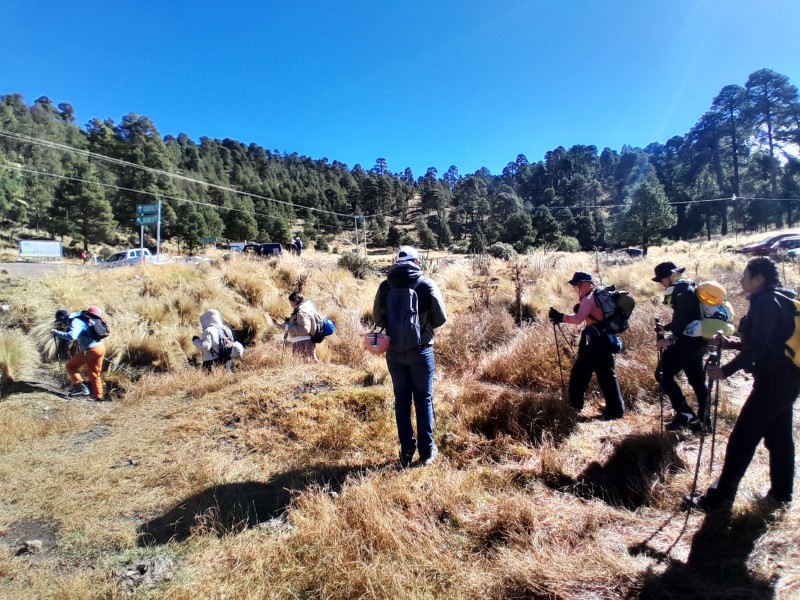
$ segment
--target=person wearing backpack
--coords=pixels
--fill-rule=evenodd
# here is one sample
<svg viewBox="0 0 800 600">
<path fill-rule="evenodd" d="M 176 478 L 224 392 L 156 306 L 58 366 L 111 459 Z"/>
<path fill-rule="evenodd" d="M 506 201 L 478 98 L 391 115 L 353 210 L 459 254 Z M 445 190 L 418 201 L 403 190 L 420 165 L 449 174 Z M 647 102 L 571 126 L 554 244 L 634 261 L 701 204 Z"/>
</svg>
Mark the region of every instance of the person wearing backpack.
<svg viewBox="0 0 800 600">
<path fill-rule="evenodd" d="M 710 378 L 717 380 L 725 379 L 741 369 L 753 374 L 753 384 L 751 392 L 743 405 L 729 438 L 720 478 L 702 495 L 685 498 L 686 505 L 706 511 L 727 508 L 732 505 L 739 485 L 761 440 L 769 453 L 769 469 L 771 486 L 765 498 L 773 504 L 788 504 L 792 501 L 795 458 L 793 435 L 793 405 L 800 392 L 800 370 L 786 353 L 786 342 L 796 334 L 794 292 L 781 287 L 777 265 L 767 257 L 756 257 L 748 262 L 741 280 L 742 288 L 750 304 L 747 314 L 741 319 L 738 331 L 739 337 L 718 336 L 724 348 L 740 350 L 738 354 L 725 365 L 710 367 L 708 371 Z"/>
<path fill-rule="evenodd" d="M 293 243 L 294 251 L 295 254 L 299 257 L 302 253 L 303 245 L 302 241 L 299 236 L 295 236 Z"/>
<path fill-rule="evenodd" d="M 288 298 L 292 311 L 291 315 L 284 325 L 284 329 L 292 345 L 292 352 L 307 360 L 319 362 L 316 352 L 316 344 L 312 338 L 317 331 L 317 327 L 321 319 L 318 318 L 318 311 L 314 303 L 310 300 L 306 300 L 302 292 L 292 292 Z"/>
<path fill-rule="evenodd" d="M 202 337 L 193 336 L 193 345 L 202 352 L 202 368 L 209 370 L 215 365 L 223 365 L 230 370 L 230 361 L 241 356 L 240 348 L 235 347 L 238 345 L 231 330 L 225 325 L 220 312 L 216 309 L 208 309 L 199 318 L 203 330 Z"/>
<path fill-rule="evenodd" d="M 624 406 L 615 370 L 614 353 L 618 352 L 620 347 L 618 337 L 603 327 L 604 312 L 595 298 L 595 286 L 591 273 L 576 272 L 568 282 L 576 293 L 579 301 L 574 314 L 564 314 L 551 307 L 548 316 L 555 325 L 562 322 L 577 325 L 585 323 L 580 339 L 576 359 L 570 374 L 569 387 L 569 402 L 578 411 L 583 410 L 585 393 L 594 372 L 606 402 L 606 408 L 601 413 L 600 418 L 608 420 L 623 418 Z"/>
<path fill-rule="evenodd" d="M 664 331 L 670 332 L 669 337 L 657 340 L 657 348 L 661 352 L 660 369 L 655 371 L 655 378 L 662 386 L 669 399 L 675 414 L 665 428 L 670 431 L 688 428 L 694 431 L 700 431 L 704 425 L 696 414 L 706 415 L 707 391 L 703 361 L 708 344 L 699 334 L 695 337 L 686 334 L 686 330 L 689 325 L 703 317 L 700 301 L 696 294 L 694 281 L 683 275 L 685 268 L 668 261 L 659 264 L 654 268 L 655 275 L 652 281 L 659 283 L 666 289 L 664 303 L 672 308 L 672 321 L 662 327 Z M 690 407 L 679 385 L 675 380 L 680 371 L 684 372 L 697 398 L 698 408 L 697 413 Z"/>
<path fill-rule="evenodd" d="M 377 327 L 385 328 L 391 340 L 386 356 L 387 366 L 391 377 L 395 399 L 395 412 L 400 448 L 399 458 L 401 467 L 409 467 L 417 450 L 421 466 L 432 464 L 439 452 L 433 437 L 434 414 L 432 397 L 435 366 L 433 348 L 434 330 L 446 323 L 447 315 L 444 300 L 437 284 L 421 272 L 418 250 L 410 246 L 403 246 L 398 251 L 395 264 L 377 290 L 373 307 L 373 317 Z M 416 440 L 411 420 L 412 399 L 416 415 Z"/>
<path fill-rule="evenodd" d="M 107 335 L 108 329 L 102 320 L 103 310 L 97 306 L 90 306 L 86 311 L 69 313 L 65 308 L 56 311 L 55 320 L 63 328 L 51 330 L 52 335 L 57 338 L 69 342 L 78 341 L 78 352 L 65 363 L 66 372 L 72 383 L 72 387 L 68 390 L 67 395 L 73 397 L 89 396 L 94 400 L 103 400 L 103 385 L 101 377 L 102 368 L 106 350 L 101 331 L 105 329 Z M 79 371 L 85 366 L 88 378 L 92 389 L 90 390 L 83 381 Z M 101 323 L 102 327 L 94 328 L 96 320 Z"/>
</svg>

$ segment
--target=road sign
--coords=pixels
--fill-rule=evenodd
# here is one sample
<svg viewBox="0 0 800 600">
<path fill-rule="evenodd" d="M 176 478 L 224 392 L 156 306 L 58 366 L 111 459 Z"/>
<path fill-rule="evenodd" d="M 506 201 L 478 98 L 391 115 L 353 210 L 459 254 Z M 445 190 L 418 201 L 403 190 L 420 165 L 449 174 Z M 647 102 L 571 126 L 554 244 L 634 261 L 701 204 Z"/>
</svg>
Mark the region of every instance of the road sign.
<svg viewBox="0 0 800 600">
<path fill-rule="evenodd" d="M 159 218 L 157 214 L 147 215 L 137 217 L 136 221 L 137 225 L 143 226 L 146 225 L 154 225 L 159 222 Z"/>
<path fill-rule="evenodd" d="M 137 205 L 136 212 L 137 216 L 146 215 L 153 215 L 159 213 L 159 204 L 151 204 L 147 205 Z"/>
<path fill-rule="evenodd" d="M 216 244 L 217 242 L 217 238 L 215 237 L 206 237 L 201 239 L 200 243 L 204 245 L 207 244 Z"/>
</svg>

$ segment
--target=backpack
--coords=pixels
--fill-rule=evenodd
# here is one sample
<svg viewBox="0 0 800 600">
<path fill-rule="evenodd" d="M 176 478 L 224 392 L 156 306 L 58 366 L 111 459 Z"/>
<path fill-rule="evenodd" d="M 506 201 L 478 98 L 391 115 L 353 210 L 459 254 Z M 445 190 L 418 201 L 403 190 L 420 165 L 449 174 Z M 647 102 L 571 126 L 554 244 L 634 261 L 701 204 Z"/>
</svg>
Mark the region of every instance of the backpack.
<svg viewBox="0 0 800 600">
<path fill-rule="evenodd" d="M 725 336 L 733 334 L 734 330 L 733 320 L 734 316 L 733 308 L 725 298 L 726 291 L 722 285 L 715 281 L 707 281 L 695 286 L 695 294 L 699 301 L 701 316 L 699 320 L 693 321 L 687 325 L 684 334 L 690 337 L 702 337 L 707 340 L 712 340 L 717 332 L 722 332 Z"/>
<path fill-rule="evenodd" d="M 83 310 L 77 318 L 81 319 L 88 327 L 88 331 L 90 338 L 94 341 L 102 341 L 110 335 L 110 330 L 107 324 L 100 318 Z"/>
<path fill-rule="evenodd" d="M 316 344 L 323 342 L 326 337 L 332 335 L 335 331 L 335 325 L 333 321 L 328 318 L 323 318 L 321 314 L 316 313 L 315 320 L 315 332 L 310 336 L 312 341 Z"/>
<path fill-rule="evenodd" d="M 604 316 L 604 324 L 607 331 L 614 334 L 619 334 L 625 332 L 629 327 L 629 319 L 635 306 L 635 300 L 627 291 L 617 291 L 614 285 L 600 286 L 595 287 L 594 294 L 595 301 L 602 311 Z"/>
<path fill-rule="evenodd" d="M 401 287 L 396 287 L 389 282 L 391 288 L 386 300 L 386 330 L 391 340 L 390 345 L 392 349 L 401 351 L 417 348 L 421 345 L 421 335 L 422 329 L 420 324 L 419 305 L 419 299 L 415 290 L 424 278 L 420 277 L 413 285 L 407 288 Z"/>
<path fill-rule="evenodd" d="M 217 359 L 224 364 L 230 360 L 235 358 L 239 358 L 243 355 L 244 349 L 242 344 L 236 340 L 232 332 L 229 328 L 216 326 L 219 331 L 219 350 L 217 354 Z"/>
<path fill-rule="evenodd" d="M 790 359 L 796 367 L 800 367 L 800 300 L 786 296 L 780 293 L 776 293 L 784 306 L 791 310 L 794 325 L 791 333 L 785 343 L 784 350 L 785 355 Z"/>
</svg>

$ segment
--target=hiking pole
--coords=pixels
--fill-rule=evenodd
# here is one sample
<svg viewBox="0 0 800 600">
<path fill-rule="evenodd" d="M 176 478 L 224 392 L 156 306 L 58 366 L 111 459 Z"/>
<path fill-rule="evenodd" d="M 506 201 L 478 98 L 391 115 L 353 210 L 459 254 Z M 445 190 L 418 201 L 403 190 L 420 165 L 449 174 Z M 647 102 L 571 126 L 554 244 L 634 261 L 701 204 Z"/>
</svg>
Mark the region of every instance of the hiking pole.
<svg viewBox="0 0 800 600">
<path fill-rule="evenodd" d="M 55 347 L 55 352 L 58 360 L 59 366 L 62 382 L 62 389 L 67 390 L 67 384 L 66 377 L 60 354 L 59 341 L 56 335 L 54 333 L 53 336 Z"/>
<path fill-rule="evenodd" d="M 554 321 L 553 324 L 554 339 L 557 352 L 558 362 L 560 373 L 561 380 L 562 400 L 566 400 L 565 382 L 564 378 L 563 367 L 561 362 L 560 351 L 556 329 L 557 329 L 557 325 Z"/>
<path fill-rule="evenodd" d="M 573 358 L 577 358 L 577 354 L 574 347 L 565 334 L 562 327 L 558 323 L 558 329 L 566 345 L 570 350 Z"/>
<path fill-rule="evenodd" d="M 709 469 L 709 475 L 713 471 L 713 467 L 715 450 L 716 426 L 717 422 L 720 386 L 720 381 L 718 378 L 715 383 L 714 402 L 714 412 L 712 424 Z M 722 340 L 718 340 L 715 356 L 715 366 L 719 366 L 721 363 Z M 707 408 L 707 412 L 710 412 L 710 404 Z"/>
<path fill-rule="evenodd" d="M 104 362 L 106 362 L 110 365 L 118 369 L 120 369 L 128 373 L 132 378 L 134 380 L 138 379 L 140 375 L 137 373 L 117 363 L 113 362 L 107 358 L 103 357 Z"/>
<path fill-rule="evenodd" d="M 663 381 L 662 354 L 662 350 L 658 348 L 658 363 L 657 367 L 659 386 L 659 393 L 660 415 L 659 419 L 660 427 L 660 434 L 662 438 L 664 434 L 664 393 L 662 379 Z M 664 333 L 659 318 L 655 317 L 656 338 L 657 342 L 664 339 Z"/>
</svg>

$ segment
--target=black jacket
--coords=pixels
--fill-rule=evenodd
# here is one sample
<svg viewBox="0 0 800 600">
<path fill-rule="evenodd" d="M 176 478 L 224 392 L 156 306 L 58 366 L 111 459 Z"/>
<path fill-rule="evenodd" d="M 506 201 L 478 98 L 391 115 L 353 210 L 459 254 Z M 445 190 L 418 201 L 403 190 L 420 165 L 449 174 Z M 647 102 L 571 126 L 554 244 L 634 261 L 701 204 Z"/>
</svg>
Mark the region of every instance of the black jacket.
<svg viewBox="0 0 800 600">
<path fill-rule="evenodd" d="M 386 323 L 386 306 L 388 294 L 391 290 L 390 281 L 395 287 L 404 288 L 411 287 L 416 281 L 421 280 L 415 289 L 417 294 L 419 305 L 421 332 L 421 345 L 426 346 L 432 343 L 434 335 L 433 329 L 439 327 L 447 321 L 447 315 L 443 298 L 440 290 L 434 281 L 424 276 L 419 266 L 411 262 L 398 263 L 391 268 L 385 281 L 380 284 L 374 300 L 373 309 L 373 318 L 377 326 L 385 329 Z"/>
<path fill-rule="evenodd" d="M 784 345 L 794 330 L 794 321 L 790 301 L 778 295 L 776 291 L 784 296 L 792 298 L 796 295 L 790 290 L 772 287 L 765 287 L 750 295 L 750 306 L 746 315 L 741 319 L 738 332 L 741 342 L 741 348 L 739 354 L 722 368 L 726 377 L 741 369 L 751 372 L 756 376 L 788 367 L 794 369 L 784 352 Z"/>
<path fill-rule="evenodd" d="M 672 293 L 665 302 L 672 306 L 673 316 L 671 323 L 664 326 L 665 330 L 670 331 L 675 338 L 679 338 L 684 337 L 684 331 L 689 323 L 702 318 L 702 311 L 699 300 L 696 294 L 694 282 L 687 278 L 681 278 L 674 284 Z"/>
</svg>

